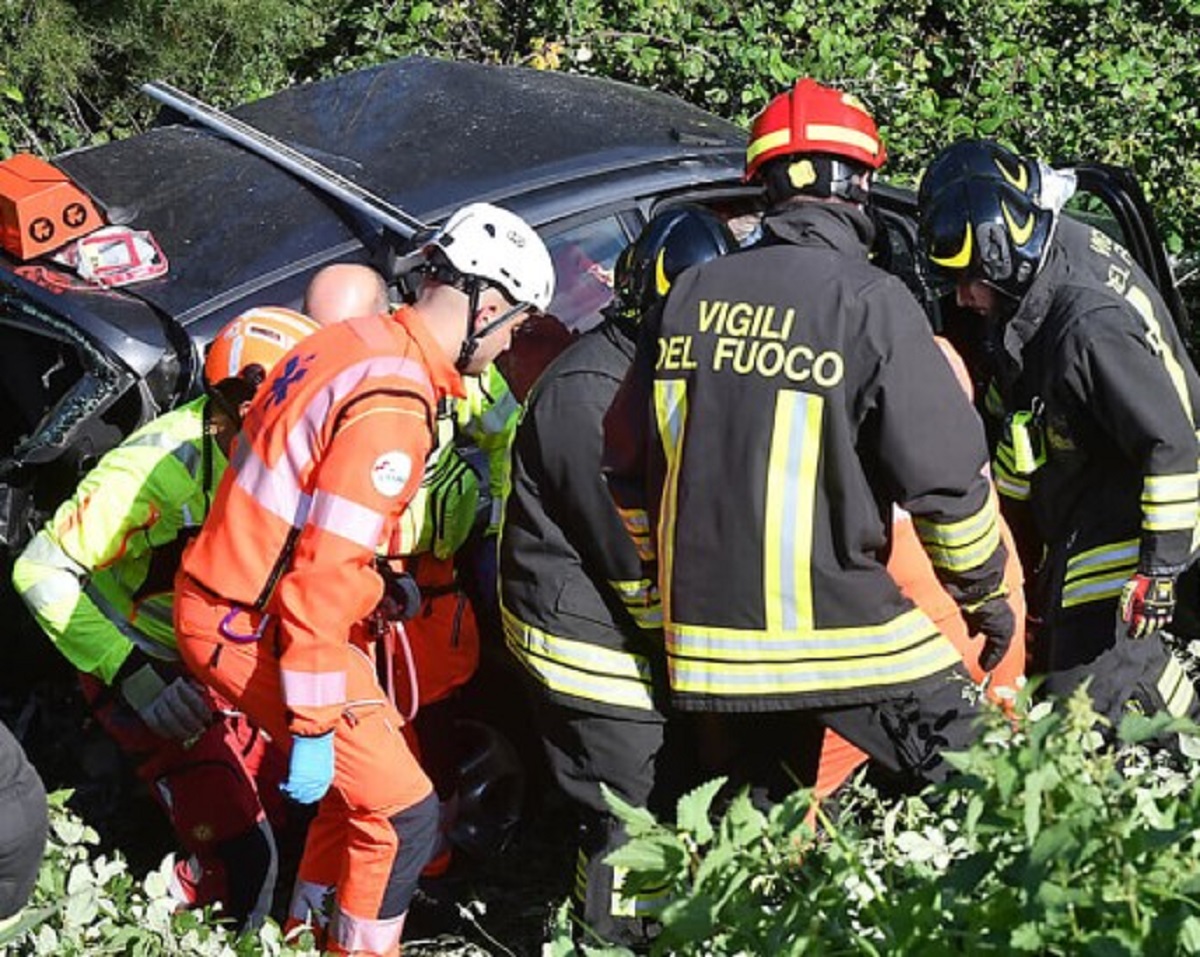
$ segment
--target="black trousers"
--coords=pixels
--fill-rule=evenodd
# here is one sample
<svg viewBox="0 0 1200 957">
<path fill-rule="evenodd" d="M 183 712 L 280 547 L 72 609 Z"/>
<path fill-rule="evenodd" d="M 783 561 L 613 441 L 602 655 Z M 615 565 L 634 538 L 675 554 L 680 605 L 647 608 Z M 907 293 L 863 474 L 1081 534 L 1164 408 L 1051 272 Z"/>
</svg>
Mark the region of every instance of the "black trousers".
<svg viewBox="0 0 1200 957">
<path fill-rule="evenodd" d="M 1044 692 L 1059 697 L 1068 696 L 1086 680 L 1090 679 L 1089 692 L 1096 710 L 1116 727 L 1124 714 L 1132 711 L 1149 714 L 1164 710 L 1175 716 L 1200 720 L 1200 705 L 1192 682 L 1181 662 L 1159 633 L 1140 640 L 1127 636 L 1127 625 L 1119 620 L 1117 600 L 1088 603 L 1060 614 L 1045 627 L 1045 640 L 1050 650 Z"/>
<path fill-rule="evenodd" d="M 634 948 L 645 946 L 652 933 L 652 914 L 663 901 L 653 893 L 633 900 L 619 894 L 621 878 L 604 859 L 626 841 L 623 825 L 610 813 L 601 790 L 602 783 L 629 804 L 648 808 L 660 815 L 673 811 L 674 803 L 685 786 L 686 748 L 682 721 L 669 723 L 662 712 L 648 710 L 641 719 L 612 717 L 568 707 L 550 699 L 541 688 L 532 688 L 535 717 L 553 778 L 575 807 L 578 832 L 578 855 L 574 893 L 577 915 L 588 930 L 580 930 L 580 941 L 596 943 L 598 939 Z"/>
<path fill-rule="evenodd" d="M 44 851 L 48 827 L 47 799 L 40 777 L 25 755 L 19 742 L 4 725 L 0 723 L 0 920 L 9 918 L 25 906 L 35 883 Z"/>
<path fill-rule="evenodd" d="M 837 732 L 864 751 L 872 761 L 872 774 L 891 791 L 909 792 L 946 779 L 953 769 L 942 757 L 944 751 L 966 750 L 978 735 L 979 708 L 970 678 L 959 665 L 917 685 L 872 704 L 754 713 L 706 713 L 699 722 L 699 754 L 704 779 L 726 774 L 729 794 L 747 786 L 759 806 L 778 802 L 793 790 L 815 784 L 823 739 L 827 728 Z"/>
</svg>

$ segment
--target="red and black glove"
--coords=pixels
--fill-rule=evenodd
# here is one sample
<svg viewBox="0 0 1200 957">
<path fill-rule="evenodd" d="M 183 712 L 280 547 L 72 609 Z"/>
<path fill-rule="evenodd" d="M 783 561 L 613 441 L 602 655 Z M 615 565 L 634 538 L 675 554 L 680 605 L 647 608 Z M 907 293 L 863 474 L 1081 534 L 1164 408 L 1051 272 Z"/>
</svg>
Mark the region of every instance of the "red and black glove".
<svg viewBox="0 0 1200 957">
<path fill-rule="evenodd" d="M 1128 636 L 1135 639 L 1144 639 L 1170 624 L 1173 617 L 1176 603 L 1174 578 L 1145 575 L 1140 573 L 1133 576 L 1123 588 L 1120 607 L 1122 621 L 1128 624 Z"/>
<path fill-rule="evenodd" d="M 1005 592 L 992 595 L 975 605 L 963 608 L 962 613 L 971 635 L 983 635 L 983 647 L 979 656 L 979 665 L 986 672 L 992 671 L 1002 660 L 1010 647 L 1015 627 L 1015 620 Z"/>
</svg>

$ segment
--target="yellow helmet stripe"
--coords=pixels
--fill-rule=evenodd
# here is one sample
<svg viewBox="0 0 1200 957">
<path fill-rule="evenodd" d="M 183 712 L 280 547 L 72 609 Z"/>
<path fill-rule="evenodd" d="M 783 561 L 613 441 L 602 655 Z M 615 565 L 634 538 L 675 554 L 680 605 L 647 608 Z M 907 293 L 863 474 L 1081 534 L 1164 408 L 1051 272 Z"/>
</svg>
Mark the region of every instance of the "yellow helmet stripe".
<svg viewBox="0 0 1200 957">
<path fill-rule="evenodd" d="M 971 224 L 967 222 L 962 246 L 957 254 L 947 257 L 930 256 L 931 261 L 938 265 L 948 269 L 964 269 L 971 263 L 973 244 L 973 233 Z"/>
<path fill-rule="evenodd" d="M 993 160 L 998 169 L 1006 181 L 1020 191 L 1023 192 L 1027 189 L 1028 183 L 1028 172 L 1024 164 L 1018 164 L 1018 173 L 1015 175 L 1010 172 L 998 158 Z"/>
<path fill-rule="evenodd" d="M 1027 213 L 1027 217 L 1024 225 L 1018 225 L 1015 220 L 1006 203 L 1002 201 L 1001 206 L 1002 213 L 1011 235 L 1017 246 L 1024 246 L 1029 240 L 1032 234 L 1034 226 L 1034 216 L 1032 212 Z"/>
<path fill-rule="evenodd" d="M 661 249 L 655 260 L 655 283 L 657 294 L 661 297 L 666 295 L 671 286 L 671 281 L 665 274 L 664 262 L 666 249 Z"/>
<path fill-rule="evenodd" d="M 874 137 L 861 131 L 841 126 L 829 124 L 807 124 L 805 128 L 806 136 L 809 140 L 820 140 L 839 143 L 859 148 L 869 153 L 873 156 L 878 154 L 880 147 L 879 141 Z"/>
<path fill-rule="evenodd" d="M 765 134 L 749 144 L 747 150 L 747 163 L 752 162 L 758 155 L 781 146 L 785 146 L 791 141 L 791 130 L 785 128 Z"/>
</svg>

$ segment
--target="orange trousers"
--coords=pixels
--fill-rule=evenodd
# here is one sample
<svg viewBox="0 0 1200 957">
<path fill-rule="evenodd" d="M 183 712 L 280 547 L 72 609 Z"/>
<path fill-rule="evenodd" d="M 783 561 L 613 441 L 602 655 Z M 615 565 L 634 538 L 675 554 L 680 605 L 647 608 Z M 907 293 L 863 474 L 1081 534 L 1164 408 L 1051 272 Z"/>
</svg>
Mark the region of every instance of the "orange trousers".
<svg viewBox="0 0 1200 957">
<path fill-rule="evenodd" d="M 403 720 L 379 686 L 372 659 L 352 645 L 347 674 L 347 707 L 335 729 L 335 769 L 331 789 L 321 801 L 310 828 L 298 873 L 291 919 L 327 928 L 326 946 L 333 952 L 390 957 L 398 953 L 404 919 L 418 875 L 433 850 L 437 824 L 437 806 L 429 780 L 409 750 L 402 733 Z M 220 635 L 219 624 L 231 608 L 180 574 L 175 601 L 176 630 L 181 657 L 195 676 L 247 715 L 286 752 L 291 740 L 281 686 L 274 631 L 270 626 L 258 643 L 235 643 Z M 321 913 L 331 892 L 336 903 L 331 919 Z"/>
</svg>

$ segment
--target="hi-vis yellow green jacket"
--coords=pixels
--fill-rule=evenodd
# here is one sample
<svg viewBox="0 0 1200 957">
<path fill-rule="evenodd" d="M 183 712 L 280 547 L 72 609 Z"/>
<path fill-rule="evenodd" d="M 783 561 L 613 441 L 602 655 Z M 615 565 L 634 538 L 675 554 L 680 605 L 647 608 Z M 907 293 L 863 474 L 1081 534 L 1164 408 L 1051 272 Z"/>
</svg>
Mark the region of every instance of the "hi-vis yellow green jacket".
<svg viewBox="0 0 1200 957">
<path fill-rule="evenodd" d="M 902 282 L 868 263 L 871 223 L 855 206 L 811 203 L 767 216 L 765 245 L 713 261 L 679 277 L 668 298 L 657 335 L 643 336 L 635 362 L 606 419 L 606 468 L 611 492 L 645 561 L 657 563 L 671 691 L 677 706 L 699 710 L 766 710 L 869 702 L 911 690 L 959 663 L 959 654 L 923 613 L 902 596 L 884 567 L 891 503 L 907 509 L 940 577 L 959 604 L 970 607 L 1001 591 L 1005 555 L 988 480 L 983 428 L 936 345 L 922 311 Z"/>
<path fill-rule="evenodd" d="M 500 371 L 491 364 L 481 375 L 463 377 L 466 398 L 445 400 L 439 407 L 434 448 L 427 459 L 423 482 L 398 524 L 396 541 L 390 550 L 396 555 L 413 555 L 430 552 L 443 559 L 450 557 L 463 545 L 483 512 L 487 512 L 485 535 L 498 534 L 505 493 L 509 479 L 509 449 L 516 426 L 520 406 Z M 486 488 L 481 486 L 481 475 L 486 476 Z"/>
<path fill-rule="evenodd" d="M 212 494 L 228 463 L 214 440 L 205 435 L 205 398 L 199 398 L 146 424 L 102 458 L 16 560 L 13 571 L 13 585 L 51 640 L 75 667 L 110 683 L 135 645 L 155 658 L 177 659 L 172 618 L 174 576 L 184 544 L 205 519 Z"/>
</svg>

